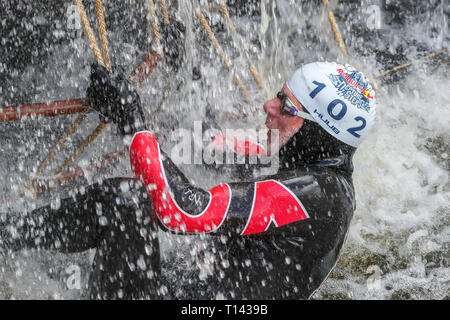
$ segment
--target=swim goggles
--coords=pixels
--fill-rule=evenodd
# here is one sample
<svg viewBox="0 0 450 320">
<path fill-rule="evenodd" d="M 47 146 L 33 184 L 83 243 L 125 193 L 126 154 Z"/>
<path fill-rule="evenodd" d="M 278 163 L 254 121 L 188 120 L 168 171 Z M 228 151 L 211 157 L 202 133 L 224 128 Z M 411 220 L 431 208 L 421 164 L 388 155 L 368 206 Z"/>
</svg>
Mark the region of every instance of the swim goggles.
<svg viewBox="0 0 450 320">
<path fill-rule="evenodd" d="M 277 98 L 281 100 L 283 106 L 282 107 L 281 112 L 283 115 L 296 116 L 310 121 L 317 122 L 309 113 L 304 112 L 297 109 L 293 103 L 289 98 L 289 97 L 280 91 L 280 92 L 277 93 Z"/>
</svg>

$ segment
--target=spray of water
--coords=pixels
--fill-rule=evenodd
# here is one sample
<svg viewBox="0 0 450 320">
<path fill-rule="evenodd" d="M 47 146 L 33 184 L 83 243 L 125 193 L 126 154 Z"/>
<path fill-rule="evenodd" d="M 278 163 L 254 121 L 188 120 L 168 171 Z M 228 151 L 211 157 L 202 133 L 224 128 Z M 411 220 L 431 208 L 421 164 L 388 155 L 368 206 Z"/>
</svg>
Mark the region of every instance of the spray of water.
<svg viewBox="0 0 450 320">
<path fill-rule="evenodd" d="M 262 102 L 275 94 L 293 71 L 302 64 L 319 60 L 350 62 L 363 67 L 364 72 L 373 76 L 392 67 L 448 46 L 448 4 L 434 0 L 428 4 L 409 3 L 402 6 L 394 0 L 383 6 L 382 1 L 364 1 L 347 4 L 330 3 L 349 51 L 348 58 L 341 53 L 330 30 L 327 14 L 319 1 L 306 2 L 261 0 L 231 7 L 232 18 L 242 42 L 228 30 L 216 1 L 175 1 L 169 8 L 186 27 L 185 62 L 179 73 L 175 74 L 166 67 L 159 68 L 139 90 L 153 131 L 160 133 L 162 148 L 170 149 L 173 145 L 169 133 L 176 128 L 192 128 L 193 121 L 214 119 L 224 127 L 233 128 L 241 126 L 263 127 Z M 372 132 L 356 153 L 354 178 L 357 200 L 357 207 L 348 238 L 336 268 L 312 299 L 342 299 L 441 299 L 447 297 L 450 278 L 448 249 L 450 236 L 449 132 L 450 102 L 448 91 L 450 84 L 448 52 L 440 58 L 419 63 L 377 80 L 377 120 Z M 0 69 L 6 71 L 11 78 L 1 88 L 2 104 L 52 100 L 84 95 L 92 59 L 84 34 L 70 33 L 70 40 L 48 46 L 44 60 L 28 62 L 19 72 L 2 63 Z M 91 252 L 75 255 L 21 251 L 0 262 L 0 298 L 33 299 L 85 298 Z M 3 190 L 13 196 L 0 209 L 19 212 L 50 202 L 57 206 L 60 197 L 70 194 L 70 188 L 58 188 L 34 204 L 18 193 L 36 166 L 72 122 L 70 117 L 30 120 L 12 124 L 0 124 Z M 120 14 L 120 5 L 105 7 L 105 12 L 112 12 L 109 32 L 113 61 L 126 67 L 130 71 L 140 58 L 149 52 L 151 34 L 148 25 L 139 22 L 146 19 L 146 5 L 138 1 L 124 24 L 112 23 Z M 215 254 L 206 250 L 208 239 L 161 234 L 162 250 L 167 263 L 177 260 L 180 269 L 197 268 L 201 279 L 214 275 Z M 252 105 L 246 104 L 233 80 L 200 26 L 195 14 L 200 8 L 206 13 L 217 38 L 233 63 L 235 72 L 247 86 Z M 82 166 L 95 154 L 118 150 L 123 144 L 111 128 L 83 153 L 77 163 Z M 184 166 L 187 176 L 203 187 L 211 186 L 224 177 L 195 166 Z M 109 176 L 130 174 L 128 160 L 124 159 L 119 166 L 105 173 L 91 174 L 71 187 L 76 189 Z M 95 127 L 98 117 L 93 113 L 55 162 L 59 161 Z M 81 286 L 74 289 L 67 288 L 67 266 L 81 266 Z M 264 80 L 265 90 L 260 90 L 252 79 L 244 52 L 253 60 Z M 52 18 L 42 14 L 34 23 L 36 28 Z M 175 278 L 176 268 L 168 268 L 165 277 Z M 66 6 L 58 15 L 68 18 Z M 195 80 L 193 74 L 199 70 L 202 78 Z M 93 22 L 93 8 L 86 7 Z M 380 15 L 370 16 L 378 8 Z"/>
</svg>

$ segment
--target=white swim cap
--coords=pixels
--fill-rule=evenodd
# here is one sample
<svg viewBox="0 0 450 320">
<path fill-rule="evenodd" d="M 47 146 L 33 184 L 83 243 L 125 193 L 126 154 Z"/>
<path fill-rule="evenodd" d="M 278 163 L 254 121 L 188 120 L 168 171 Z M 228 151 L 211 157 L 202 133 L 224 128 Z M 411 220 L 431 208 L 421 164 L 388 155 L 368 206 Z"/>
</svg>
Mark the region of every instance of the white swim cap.
<svg viewBox="0 0 450 320">
<path fill-rule="evenodd" d="M 322 62 L 317 62 L 305 65 L 296 71 L 286 84 L 293 94 L 324 129 L 334 137 L 347 144 L 356 147 L 365 139 L 373 124 L 375 117 L 375 94 L 368 80 L 362 73 L 357 71 L 349 65 L 342 66 L 336 63 Z"/>
</svg>

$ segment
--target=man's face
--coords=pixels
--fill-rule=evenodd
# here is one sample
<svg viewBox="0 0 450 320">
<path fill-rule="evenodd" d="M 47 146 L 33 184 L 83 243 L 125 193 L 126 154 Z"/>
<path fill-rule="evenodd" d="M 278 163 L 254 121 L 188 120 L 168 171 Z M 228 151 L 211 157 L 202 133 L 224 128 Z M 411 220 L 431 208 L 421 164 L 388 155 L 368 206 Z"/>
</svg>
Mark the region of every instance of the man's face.
<svg viewBox="0 0 450 320">
<path fill-rule="evenodd" d="M 276 135 L 271 132 L 276 129 L 278 130 L 279 138 L 279 147 L 283 146 L 303 125 L 304 119 L 296 116 L 285 115 L 281 114 L 282 105 L 282 101 L 276 97 L 264 103 L 264 110 L 267 114 L 266 122 L 265 123 L 268 129 L 268 145 L 270 145 L 276 136 Z M 289 89 L 285 84 L 281 90 L 292 102 L 298 110 L 303 111 L 303 109 L 300 103 Z"/>
</svg>

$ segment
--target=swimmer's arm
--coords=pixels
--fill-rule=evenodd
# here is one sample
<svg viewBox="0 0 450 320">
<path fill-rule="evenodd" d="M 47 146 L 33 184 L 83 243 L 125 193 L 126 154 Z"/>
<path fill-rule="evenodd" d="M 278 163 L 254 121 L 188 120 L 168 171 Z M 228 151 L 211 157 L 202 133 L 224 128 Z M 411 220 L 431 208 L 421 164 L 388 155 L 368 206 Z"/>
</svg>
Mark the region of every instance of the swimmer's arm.
<svg viewBox="0 0 450 320">
<path fill-rule="evenodd" d="M 147 131 L 137 132 L 130 146 L 130 158 L 132 167 L 137 177 L 143 180 L 149 191 L 152 199 L 154 209 L 161 225 L 167 230 L 178 233 L 191 234 L 206 233 L 215 235 L 242 236 L 261 234 L 272 234 L 277 231 L 282 232 L 280 227 L 294 223 L 308 221 L 309 215 L 304 205 L 285 183 L 272 179 L 263 179 L 259 181 L 244 182 L 229 184 L 221 184 L 207 191 L 193 186 L 167 156 L 160 150 L 154 135 Z M 296 189 L 319 187 L 314 185 L 314 177 L 297 183 Z"/>
</svg>

